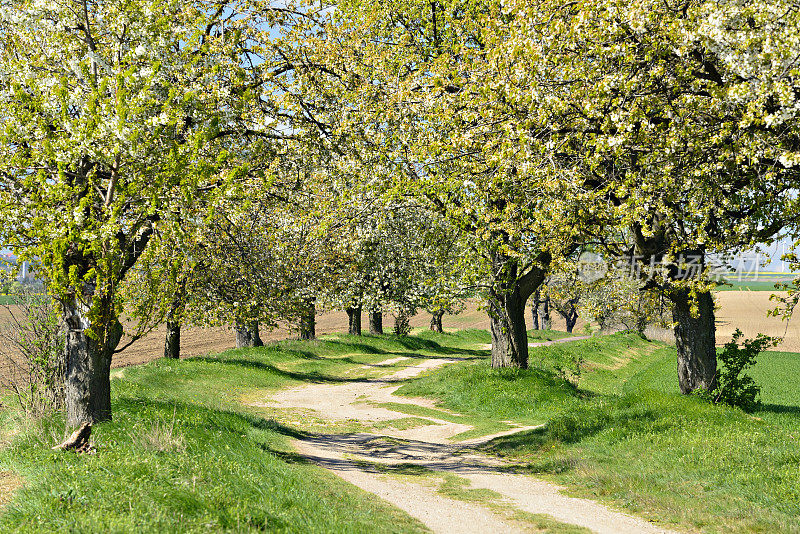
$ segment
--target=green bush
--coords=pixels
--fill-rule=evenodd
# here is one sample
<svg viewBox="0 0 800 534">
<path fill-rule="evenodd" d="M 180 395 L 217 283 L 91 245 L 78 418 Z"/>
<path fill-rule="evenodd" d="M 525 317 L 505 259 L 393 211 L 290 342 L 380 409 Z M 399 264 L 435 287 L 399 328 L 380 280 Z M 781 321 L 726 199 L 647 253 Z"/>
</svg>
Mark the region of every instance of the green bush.
<svg viewBox="0 0 800 534">
<path fill-rule="evenodd" d="M 734 334 L 732 340 L 726 344 L 718 357 L 721 364 L 717 371 L 717 387 L 711 394 L 714 402 L 742 408 L 746 411 L 752 411 L 758 407 L 760 403 L 759 399 L 760 389 L 751 376 L 744 374 L 745 370 L 751 368 L 755 365 L 758 354 L 778 343 L 776 339 L 759 333 L 755 339 L 747 339 L 740 343 L 743 334 L 738 328 Z"/>
</svg>

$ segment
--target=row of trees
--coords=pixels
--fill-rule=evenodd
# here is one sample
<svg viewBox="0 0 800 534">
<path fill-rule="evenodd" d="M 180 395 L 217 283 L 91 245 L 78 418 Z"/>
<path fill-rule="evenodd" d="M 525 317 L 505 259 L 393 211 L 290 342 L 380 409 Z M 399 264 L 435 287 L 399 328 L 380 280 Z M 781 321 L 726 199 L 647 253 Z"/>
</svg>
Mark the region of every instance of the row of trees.
<svg viewBox="0 0 800 534">
<path fill-rule="evenodd" d="M 694 0 L 677 3 L 592 0 L 580 3 L 503 1 L 265 2 L 258 0 L 142 0 L 120 4 L 91 1 L 1 0 L 0 5 L 0 203 L 3 241 L 24 260 L 37 260 L 67 324 L 66 401 L 69 424 L 111 418 L 109 367 L 123 340 L 122 310 L 133 310 L 140 323 L 130 340 L 164 317 L 175 340 L 183 322 L 234 322 L 241 344 L 258 343 L 258 326 L 295 319 L 304 337 L 311 337 L 316 302 L 334 302 L 354 318 L 393 306 L 400 318 L 423 306 L 444 311 L 462 291 L 478 291 L 488 301 L 494 367 L 527 367 L 526 304 L 548 278 L 587 248 L 635 264 L 644 289 L 655 291 L 670 303 L 677 344 L 680 387 L 685 392 L 716 387 L 713 284 L 707 275 L 708 255 L 736 252 L 796 231 L 799 144 L 798 129 L 798 13 L 788 1 L 750 4 Z"/>
<path fill-rule="evenodd" d="M 667 327 L 671 321 L 667 316 L 668 308 L 663 293 L 646 289 L 647 282 L 642 280 L 632 272 L 629 265 L 609 266 L 598 257 L 593 257 L 591 261 L 567 262 L 559 271 L 553 272 L 531 298 L 531 305 L 533 329 L 548 329 L 552 323 L 552 317 L 556 315 L 563 319 L 567 332 L 573 332 L 579 317 L 597 326 L 601 332 L 624 330 L 635 332 L 644 338 L 648 326 Z"/>
</svg>

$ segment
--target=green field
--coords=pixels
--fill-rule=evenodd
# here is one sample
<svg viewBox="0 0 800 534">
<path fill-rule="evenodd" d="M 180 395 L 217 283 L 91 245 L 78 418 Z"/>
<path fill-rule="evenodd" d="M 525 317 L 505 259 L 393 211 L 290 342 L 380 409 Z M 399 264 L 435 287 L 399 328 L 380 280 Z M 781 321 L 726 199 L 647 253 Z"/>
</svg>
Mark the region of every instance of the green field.
<svg viewBox="0 0 800 534">
<path fill-rule="evenodd" d="M 10 295 L 0 294 L 0 305 L 8 305 L 15 304 L 17 301 L 17 297 L 13 296 L 15 295 Z"/>
<path fill-rule="evenodd" d="M 775 284 L 786 283 L 791 283 L 795 276 L 790 273 L 776 272 L 764 272 L 757 275 L 741 276 L 734 275 L 727 278 L 721 279 L 724 284 L 717 287 L 717 291 L 777 291 Z"/>
<path fill-rule="evenodd" d="M 717 291 L 777 291 L 780 289 L 776 289 L 775 284 L 781 282 L 771 281 L 765 281 L 732 281 L 728 283 L 731 285 L 721 285 L 716 288 Z"/>
</svg>

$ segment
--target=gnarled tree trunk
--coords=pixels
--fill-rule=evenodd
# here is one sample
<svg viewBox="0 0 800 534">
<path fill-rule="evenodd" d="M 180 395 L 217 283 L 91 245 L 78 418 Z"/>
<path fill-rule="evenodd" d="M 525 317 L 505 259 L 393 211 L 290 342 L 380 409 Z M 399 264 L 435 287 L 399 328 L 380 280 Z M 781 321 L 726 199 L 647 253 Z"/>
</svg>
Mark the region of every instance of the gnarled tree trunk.
<svg viewBox="0 0 800 534">
<path fill-rule="evenodd" d="M 122 337 L 123 329 L 116 312 L 115 294 L 120 284 L 146 248 L 160 215 L 154 212 L 131 226 L 138 229 L 132 236 L 120 231 L 111 238 L 114 244 L 114 260 L 111 264 L 105 263 L 104 253 L 91 249 L 81 242 L 70 242 L 62 261 L 62 267 L 72 281 L 75 275 L 81 281 L 59 296 L 65 332 L 65 400 L 67 425 L 76 427 L 86 423 L 96 423 L 112 419 L 110 369 L 113 355 Z M 91 190 L 86 172 L 95 166 L 84 156 L 73 178 L 77 184 L 83 183 L 87 192 Z M 111 269 L 98 269 L 99 264 Z M 107 240 L 102 248 L 112 243 Z M 107 201 L 111 198 L 109 189 Z"/>
<path fill-rule="evenodd" d="M 183 276 L 173 296 L 167 315 L 166 322 L 166 333 L 164 353 L 165 358 L 179 359 L 180 353 L 181 321 L 184 315 L 186 294 L 186 278 Z"/>
<path fill-rule="evenodd" d="M 670 292 L 669 297 L 673 304 L 673 319 L 676 324 L 674 331 L 678 358 L 677 362 L 679 385 L 682 393 L 687 394 L 699 389 L 709 391 L 716 388 L 717 359 L 715 341 L 715 321 L 713 296 L 708 292 L 698 293 L 696 297 L 697 315 L 693 317 L 691 309 L 692 301 L 688 289 L 677 289 Z"/>
<path fill-rule="evenodd" d="M 306 309 L 300 320 L 300 339 L 307 340 L 312 340 L 316 338 L 315 325 L 316 320 L 315 319 L 316 314 L 315 299 L 308 299 L 306 302 Z"/>
<path fill-rule="evenodd" d="M 495 295 L 491 304 L 490 321 L 492 344 L 492 367 L 496 368 L 507 367 L 512 367 L 524 369 L 528 367 L 528 344 L 525 320 L 525 301 L 518 288 L 517 287 L 505 294 Z"/>
<path fill-rule="evenodd" d="M 62 301 L 62 310 L 66 329 L 65 350 L 66 366 L 65 399 L 67 425 L 75 427 L 85 423 L 93 423 L 111 420 L 110 367 L 113 353 L 120 341 L 123 329 L 115 314 L 114 307 L 108 299 L 101 299 L 94 310 L 96 314 L 95 324 L 90 323 L 89 310 L 95 290 L 94 284 L 84 284 L 82 299 L 72 296 Z"/>
<path fill-rule="evenodd" d="M 525 320 L 525 308 L 528 298 L 544 283 L 546 269 L 552 259 L 548 253 L 541 253 L 535 262 L 540 266 L 532 266 L 523 274 L 519 274 L 519 261 L 497 250 L 492 257 L 493 284 L 489 296 L 489 311 L 492 342 L 492 366 L 496 368 L 505 367 L 528 368 L 528 344 Z"/>
<path fill-rule="evenodd" d="M 362 311 L 361 305 L 357 307 L 350 307 L 346 309 L 348 317 L 348 321 L 349 325 L 348 332 L 351 335 L 361 335 Z"/>
<path fill-rule="evenodd" d="M 577 321 L 578 316 L 577 312 L 573 310 L 565 317 L 565 321 L 566 329 L 567 333 L 573 333 L 574 327 Z"/>
<path fill-rule="evenodd" d="M 681 239 L 666 225 L 657 218 L 650 223 L 650 231 L 646 233 L 638 222 L 632 226 L 638 260 L 646 268 L 650 264 L 665 264 L 667 268 L 667 282 L 659 288 L 671 302 L 673 320 L 676 324 L 674 332 L 676 342 L 679 388 L 684 395 L 699 389 L 709 391 L 716 388 L 717 361 L 715 339 L 714 299 L 710 292 L 695 293 L 696 313 L 693 317 L 691 292 L 686 283 L 705 275 L 706 253 L 704 246 L 685 248 L 679 251 L 678 260 L 670 259 L 668 253 Z M 673 282 L 684 282 L 676 287 Z M 653 274 L 645 269 L 645 274 Z"/>
<path fill-rule="evenodd" d="M 370 334 L 376 335 L 383 334 L 383 316 L 381 311 L 373 311 L 369 313 L 369 328 Z"/>
<path fill-rule="evenodd" d="M 257 321 L 243 322 L 239 322 L 237 321 L 235 325 L 236 345 L 237 348 L 252 347 L 257 347 L 264 346 L 259 334 L 259 325 Z"/>
<path fill-rule="evenodd" d="M 578 318 L 577 303 L 578 301 L 575 299 L 571 299 L 566 302 L 566 309 L 563 313 L 559 308 L 558 313 L 564 318 L 567 332 L 572 333 Z"/>
<path fill-rule="evenodd" d="M 442 333 L 443 331 L 442 323 L 442 319 L 444 314 L 444 310 L 439 310 L 432 312 L 432 316 L 430 324 L 430 328 L 432 331 Z"/>
<path fill-rule="evenodd" d="M 407 310 L 401 308 L 398 313 L 394 315 L 395 319 L 394 329 L 394 333 L 396 336 L 403 337 L 409 335 L 411 331 L 410 323 L 411 313 Z"/>
</svg>

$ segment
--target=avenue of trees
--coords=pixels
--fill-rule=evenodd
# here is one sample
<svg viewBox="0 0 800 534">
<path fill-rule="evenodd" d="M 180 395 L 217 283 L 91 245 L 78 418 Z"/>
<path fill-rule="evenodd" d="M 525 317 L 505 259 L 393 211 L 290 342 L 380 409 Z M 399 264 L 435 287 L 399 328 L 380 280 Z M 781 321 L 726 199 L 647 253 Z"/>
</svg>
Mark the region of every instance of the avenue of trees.
<svg viewBox="0 0 800 534">
<path fill-rule="evenodd" d="M 302 338 L 313 339 L 318 310 L 346 310 L 351 334 L 360 334 L 364 315 L 372 333 L 382 333 L 390 316 L 398 333 L 406 332 L 408 318 L 421 309 L 432 313 L 431 329 L 441 330 L 441 315 L 458 311 L 467 297 L 483 299 L 490 319 L 493 367 L 528 367 L 527 311 L 532 303 L 538 328 L 543 304 L 573 325 L 578 311 L 598 322 L 624 306 L 625 327 L 638 331 L 667 314 L 675 329 L 680 391 L 714 390 L 718 377 L 711 259 L 797 234 L 800 171 L 800 12 L 788 1 L 746 3 L 698 0 L 676 2 L 435 0 L 295 2 L 252 0 L 137 0 L 123 3 L 88 0 L 0 0 L 0 232 L 4 246 L 32 262 L 59 306 L 65 327 L 65 402 L 68 425 L 111 419 L 109 371 L 113 355 L 156 325 L 166 323 L 165 357 L 178 357 L 182 325 L 232 324 L 239 347 L 260 345 L 259 330 L 288 322 Z M 577 262 L 585 253 L 630 269 L 609 269 L 594 278 L 578 274 Z"/>
</svg>

